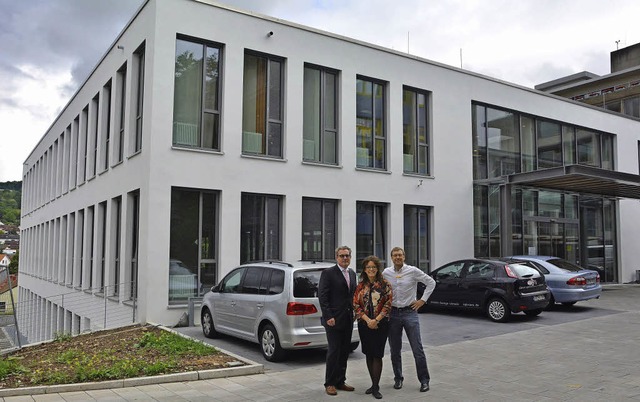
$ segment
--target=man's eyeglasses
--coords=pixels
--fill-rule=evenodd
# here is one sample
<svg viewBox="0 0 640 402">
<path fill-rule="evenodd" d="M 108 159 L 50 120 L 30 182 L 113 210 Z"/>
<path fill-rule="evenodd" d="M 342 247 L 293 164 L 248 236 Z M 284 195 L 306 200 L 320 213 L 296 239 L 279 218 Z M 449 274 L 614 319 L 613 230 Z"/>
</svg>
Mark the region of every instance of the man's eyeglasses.
<svg viewBox="0 0 640 402">
<path fill-rule="evenodd" d="M 349 258 L 352 256 L 349 254 L 341 254 L 337 256 L 340 258 Z"/>
</svg>

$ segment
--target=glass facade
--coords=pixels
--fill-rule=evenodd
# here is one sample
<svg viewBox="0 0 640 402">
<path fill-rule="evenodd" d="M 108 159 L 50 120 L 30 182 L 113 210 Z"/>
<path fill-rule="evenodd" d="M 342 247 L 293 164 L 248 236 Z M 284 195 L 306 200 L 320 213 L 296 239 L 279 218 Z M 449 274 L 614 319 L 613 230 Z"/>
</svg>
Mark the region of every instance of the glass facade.
<svg viewBox="0 0 640 402">
<path fill-rule="evenodd" d="M 614 135 L 489 106 L 475 104 L 472 111 L 473 121 L 474 209 L 474 254 L 479 257 L 498 257 L 504 255 L 502 236 L 508 233 L 500 227 L 504 216 L 500 177 L 511 174 L 575 164 L 581 164 L 611 170 L 615 167 L 613 155 Z M 617 282 L 616 238 L 616 199 L 513 186 L 509 195 L 511 211 L 510 218 L 511 254 L 540 255 L 553 255 L 599 271 L 603 282 Z"/>
</svg>

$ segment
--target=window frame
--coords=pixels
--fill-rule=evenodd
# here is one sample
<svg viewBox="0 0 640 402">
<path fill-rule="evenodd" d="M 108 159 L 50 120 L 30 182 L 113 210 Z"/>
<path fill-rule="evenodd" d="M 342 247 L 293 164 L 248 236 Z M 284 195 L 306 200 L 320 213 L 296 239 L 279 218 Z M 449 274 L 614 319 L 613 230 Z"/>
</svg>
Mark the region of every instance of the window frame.
<svg viewBox="0 0 640 402">
<path fill-rule="evenodd" d="M 307 197 L 302 197 L 302 214 L 301 227 L 302 231 L 301 246 L 301 260 L 318 261 L 331 260 L 335 258 L 335 248 L 337 247 L 338 215 L 339 201 L 334 199 L 327 199 Z M 305 217 L 309 213 L 308 208 L 305 208 L 305 202 L 316 202 L 320 203 L 320 210 L 321 220 L 320 225 L 321 237 L 319 254 L 321 255 L 321 258 L 310 258 L 314 251 L 305 250 Z M 332 204 L 334 208 L 333 224 L 334 232 L 332 246 L 327 245 L 327 225 L 328 223 L 326 217 L 327 211 L 326 209 L 329 204 Z M 313 240 L 313 236 L 309 236 L 309 240 Z"/>
<path fill-rule="evenodd" d="M 266 157 L 271 158 L 283 159 L 284 155 L 284 140 L 285 103 L 284 99 L 285 91 L 285 77 L 286 59 L 280 56 L 273 55 L 245 49 L 243 67 L 243 98 L 242 121 L 242 155 Z M 261 150 L 253 152 L 249 148 L 254 141 L 250 141 L 247 133 L 262 134 L 257 132 L 250 132 L 245 129 L 245 120 L 247 120 L 246 99 L 247 84 L 248 80 L 246 74 L 247 56 L 258 58 L 266 61 L 266 67 L 263 88 L 265 92 L 264 101 L 265 102 L 264 109 L 260 110 L 256 107 L 256 112 L 257 116 L 253 116 L 256 122 L 261 112 L 264 117 L 262 121 L 265 133 L 261 136 L 260 142 Z M 279 113 L 277 118 L 271 117 L 271 100 L 272 96 L 271 81 L 272 63 L 278 63 L 280 67 L 278 94 L 279 103 L 278 108 Z M 276 135 L 275 135 L 270 127 L 272 125 L 278 125 L 280 130 L 276 140 L 279 144 L 276 155 L 272 153 L 269 144 Z"/>
<path fill-rule="evenodd" d="M 406 173 L 431 176 L 431 133 L 430 122 L 431 100 L 431 92 L 426 90 L 416 88 L 404 85 L 403 88 L 403 123 L 405 122 L 404 115 L 406 110 L 404 109 L 405 92 L 411 92 L 414 96 L 414 108 L 413 112 L 416 119 L 413 132 L 411 136 L 413 142 L 414 150 L 414 154 L 405 154 L 405 149 L 407 146 L 404 130 L 404 124 L 403 125 L 403 172 Z M 425 123 L 424 127 L 426 131 L 424 136 L 425 142 L 420 142 L 420 131 L 418 122 L 420 119 L 420 109 L 418 99 L 420 95 L 424 96 L 425 100 L 424 114 L 423 118 Z M 424 149 L 425 159 L 425 172 L 420 171 L 420 162 L 419 157 L 421 149 Z M 413 157 L 410 171 L 407 169 L 407 165 L 404 161 L 404 155 L 410 155 Z"/>
<path fill-rule="evenodd" d="M 203 149 L 217 151 L 221 151 L 222 88 L 223 70 L 224 44 L 185 35 L 177 35 L 176 40 L 176 53 L 174 61 L 174 108 L 173 123 L 172 146 L 177 147 L 181 147 Z M 178 41 L 188 42 L 193 45 L 200 45 L 202 50 L 200 64 L 201 72 L 200 89 L 200 101 L 199 105 L 200 111 L 199 122 L 196 145 L 176 142 L 176 120 L 175 109 L 177 81 L 175 74 L 175 61 L 178 57 L 177 52 L 177 45 Z M 206 88 L 207 74 L 206 63 L 207 53 L 209 49 L 216 49 L 218 53 L 217 64 L 217 82 L 215 94 L 215 102 L 216 108 L 212 109 L 206 107 L 206 97 L 207 93 Z M 212 143 L 210 147 L 204 145 L 206 136 L 203 133 L 205 126 L 205 121 L 208 114 L 214 117 L 215 125 L 211 139 Z"/>
<path fill-rule="evenodd" d="M 304 79 L 303 89 L 304 93 L 303 98 L 303 161 L 307 162 L 332 165 L 337 165 L 340 163 L 339 158 L 339 137 L 340 133 L 339 124 L 340 102 L 340 71 L 338 70 L 309 63 L 305 63 L 303 71 Z M 317 127 L 319 134 L 318 139 L 310 140 L 306 139 L 307 122 L 305 121 L 307 117 L 307 108 L 314 107 L 314 105 L 308 106 L 307 101 L 308 97 L 306 85 L 307 81 L 306 76 L 308 70 L 316 70 L 320 75 L 319 95 L 318 104 L 318 119 L 319 127 Z M 305 152 L 305 145 L 306 141 L 313 141 L 315 147 L 319 148 L 318 157 L 311 158 L 307 158 Z M 326 119 L 328 110 L 327 102 L 333 101 L 333 128 L 328 128 Z M 334 75 L 333 94 L 333 99 L 329 99 L 327 92 L 327 75 Z M 334 137 L 334 146 L 332 150 L 327 150 L 326 142 L 328 133 L 333 133 Z M 328 153 L 332 153 L 330 158 Z"/>
<path fill-rule="evenodd" d="M 360 75 L 356 75 L 356 143 L 356 168 L 387 171 L 387 151 L 388 147 L 387 142 L 387 113 L 388 103 L 387 98 L 388 82 Z M 371 107 L 371 123 L 370 134 L 362 134 L 361 130 L 366 131 L 367 127 L 358 121 L 362 119 L 358 116 L 358 88 L 366 83 L 372 84 Z M 376 93 L 378 87 L 381 87 L 381 95 L 382 109 L 379 117 L 376 113 Z M 360 162 L 365 156 L 360 154 L 359 148 L 368 150 L 366 158 L 366 164 Z M 380 128 L 381 132 L 376 128 L 376 120 L 381 120 Z M 369 138 L 371 143 L 370 147 L 367 146 L 367 138 Z M 376 158 L 377 152 L 382 154 L 380 159 Z M 380 149 L 379 143 L 382 144 L 382 151 Z M 360 141 L 363 146 L 358 147 Z M 364 94 L 364 89 L 359 92 Z M 378 161 L 382 166 L 377 166 Z"/>
</svg>

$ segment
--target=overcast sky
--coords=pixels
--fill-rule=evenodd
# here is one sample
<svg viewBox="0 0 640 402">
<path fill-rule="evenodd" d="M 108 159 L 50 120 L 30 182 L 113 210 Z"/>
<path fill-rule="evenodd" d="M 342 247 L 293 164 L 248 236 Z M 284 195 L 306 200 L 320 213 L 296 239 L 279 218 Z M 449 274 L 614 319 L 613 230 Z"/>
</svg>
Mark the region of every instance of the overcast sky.
<svg viewBox="0 0 640 402">
<path fill-rule="evenodd" d="M 584 70 L 600 75 L 609 74 L 609 55 L 611 51 L 640 42 L 640 2 L 632 0 L 457 0 L 226 0 L 225 4 L 253 11 L 394 49 L 529 87 Z M 21 180 L 23 162 L 139 6 L 143 0 L 0 0 L 0 161 L 0 181 Z"/>
</svg>

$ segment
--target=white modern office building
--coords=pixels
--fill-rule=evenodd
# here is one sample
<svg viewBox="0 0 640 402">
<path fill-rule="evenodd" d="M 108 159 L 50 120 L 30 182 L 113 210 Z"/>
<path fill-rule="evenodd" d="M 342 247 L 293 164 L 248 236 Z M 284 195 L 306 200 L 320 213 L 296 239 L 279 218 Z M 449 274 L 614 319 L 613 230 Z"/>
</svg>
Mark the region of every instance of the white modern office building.
<svg viewBox="0 0 640 402">
<path fill-rule="evenodd" d="M 138 321 L 173 325 L 187 309 L 187 298 L 201 294 L 239 263 L 255 260 L 332 260 L 336 245 L 352 246 L 357 261 L 372 253 L 387 260 L 392 246 L 404 246 L 408 262 L 428 271 L 454 259 L 522 253 L 553 254 L 601 269 L 603 282 L 620 283 L 634 280 L 640 261 L 639 120 L 410 55 L 273 18 L 228 8 L 205 0 L 148 0 L 142 5 L 27 158 L 24 163 L 19 304 L 23 306 L 19 328 L 30 341 L 44 340 L 60 332 L 73 333 Z"/>
</svg>

